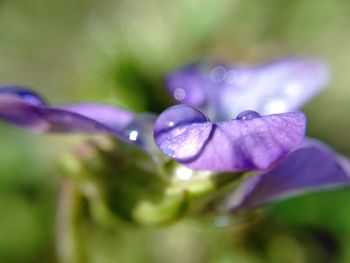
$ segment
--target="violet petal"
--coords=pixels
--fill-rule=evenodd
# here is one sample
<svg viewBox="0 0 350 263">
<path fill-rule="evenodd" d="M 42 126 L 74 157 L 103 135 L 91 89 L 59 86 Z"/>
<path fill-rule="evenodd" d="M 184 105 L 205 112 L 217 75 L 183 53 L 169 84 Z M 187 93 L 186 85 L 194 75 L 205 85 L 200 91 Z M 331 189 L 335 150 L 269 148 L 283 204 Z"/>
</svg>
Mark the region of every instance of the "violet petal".
<svg viewBox="0 0 350 263">
<path fill-rule="evenodd" d="M 42 106 L 47 105 L 45 101 L 40 95 L 33 91 L 23 87 L 19 86 L 5 86 L 0 88 L 0 95 L 12 95 L 25 102 L 32 105 L 38 106 Z"/>
<path fill-rule="evenodd" d="M 181 104 L 187 104 L 191 105 L 195 107 L 204 107 L 206 102 L 207 102 L 206 85 L 211 83 L 208 76 L 201 71 L 200 65 L 194 64 L 172 73 L 167 76 L 165 80 L 165 84 L 168 91 L 171 95 L 175 101 Z"/>
<path fill-rule="evenodd" d="M 306 193 L 317 190 L 326 189 L 338 186 L 350 185 L 349 168 L 349 161 L 343 157 L 336 154 L 332 149 L 318 141 L 313 139 L 306 139 L 303 144 L 285 158 L 268 172 L 251 176 L 226 200 L 225 209 L 234 212 L 258 207 L 272 201 Z"/>
<path fill-rule="evenodd" d="M 11 123 L 36 133 L 48 133 L 52 132 L 59 133 L 83 133 L 90 134 L 107 133 L 115 135 L 122 139 L 125 139 L 124 129 L 131 123 L 135 116 L 132 113 L 113 106 L 101 104 L 80 104 L 57 107 L 48 107 L 41 98 L 35 93 L 27 89 L 15 87 L 16 88 L 7 87 L 0 89 L 0 118 L 1 118 Z"/>
<path fill-rule="evenodd" d="M 158 147 L 162 152 L 188 167 L 195 170 L 228 171 L 241 171 L 255 169 L 262 170 L 267 169 L 276 162 L 284 157 L 300 143 L 304 139 L 306 120 L 304 114 L 299 112 L 271 115 L 245 119 L 237 119 L 217 123 L 213 123 L 206 118 L 203 113 L 196 109 L 185 105 L 180 105 L 170 108 L 161 114 L 155 123 L 154 132 L 154 138 Z"/>
<path fill-rule="evenodd" d="M 166 80 L 166 85 L 169 92 L 176 101 L 198 107 L 206 111 L 214 120 L 224 120 L 232 118 L 244 110 L 250 109 L 258 112 L 263 115 L 287 112 L 298 110 L 302 106 L 325 87 L 328 82 L 329 71 L 326 65 L 318 60 L 306 58 L 291 57 L 274 61 L 269 63 L 253 67 L 242 66 L 238 65 L 233 67 L 222 65 L 194 65 L 170 74 Z"/>
<path fill-rule="evenodd" d="M 122 130 L 126 127 L 132 122 L 134 118 L 134 114 L 126 110 L 121 109 L 111 105 L 95 103 L 78 103 L 80 104 L 66 105 L 58 108 L 81 115 L 90 119 L 96 120 L 106 126 L 114 130 Z"/>
</svg>

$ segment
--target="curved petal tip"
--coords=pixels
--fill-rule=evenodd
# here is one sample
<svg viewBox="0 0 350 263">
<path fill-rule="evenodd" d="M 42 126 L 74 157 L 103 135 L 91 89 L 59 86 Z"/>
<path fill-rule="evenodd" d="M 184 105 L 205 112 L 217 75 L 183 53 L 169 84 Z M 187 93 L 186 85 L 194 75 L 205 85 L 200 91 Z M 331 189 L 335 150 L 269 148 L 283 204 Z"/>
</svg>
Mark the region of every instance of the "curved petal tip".
<svg viewBox="0 0 350 263">
<path fill-rule="evenodd" d="M 306 139 L 303 144 L 285 158 L 268 172 L 258 174 L 248 177 L 244 183 L 224 202 L 224 209 L 233 212 L 255 208 L 277 200 L 318 190 L 334 188 L 335 187 L 350 185 L 349 168 L 349 160 L 337 155 L 332 149 L 316 140 L 310 139 Z"/>
<path fill-rule="evenodd" d="M 134 117 L 132 113 L 110 105 L 96 104 L 89 103 L 63 106 L 59 107 L 49 107 L 42 97 L 35 92 L 25 88 L 17 86 L 7 86 L 0 89 L 0 117 L 8 122 L 36 133 L 47 133 L 51 132 L 68 133 L 86 133 L 90 134 L 99 133 L 106 133 L 113 134 L 117 136 L 122 136 L 124 127 L 127 127 Z"/>
</svg>

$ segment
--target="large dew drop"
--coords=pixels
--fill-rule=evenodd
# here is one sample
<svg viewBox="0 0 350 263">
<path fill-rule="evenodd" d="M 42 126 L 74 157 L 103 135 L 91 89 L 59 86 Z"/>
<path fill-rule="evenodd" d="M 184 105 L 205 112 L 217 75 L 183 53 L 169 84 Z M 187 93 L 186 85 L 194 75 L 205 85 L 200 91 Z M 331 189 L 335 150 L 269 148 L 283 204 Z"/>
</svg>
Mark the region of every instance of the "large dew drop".
<svg viewBox="0 0 350 263">
<path fill-rule="evenodd" d="M 174 106 L 163 112 L 156 121 L 153 132 L 154 139 L 159 149 L 166 155 L 179 161 L 187 161 L 196 157 L 200 154 L 202 149 L 210 136 L 213 125 L 203 113 L 199 110 L 190 106 L 184 105 L 177 105 L 179 106 Z"/>
<path fill-rule="evenodd" d="M 167 131 L 167 130 L 190 124 L 207 122 L 209 121 L 206 115 L 199 110 L 193 107 L 186 105 L 177 105 L 169 108 L 160 115 L 156 122 L 154 126 L 154 133 L 155 135 L 159 133 Z"/>
</svg>

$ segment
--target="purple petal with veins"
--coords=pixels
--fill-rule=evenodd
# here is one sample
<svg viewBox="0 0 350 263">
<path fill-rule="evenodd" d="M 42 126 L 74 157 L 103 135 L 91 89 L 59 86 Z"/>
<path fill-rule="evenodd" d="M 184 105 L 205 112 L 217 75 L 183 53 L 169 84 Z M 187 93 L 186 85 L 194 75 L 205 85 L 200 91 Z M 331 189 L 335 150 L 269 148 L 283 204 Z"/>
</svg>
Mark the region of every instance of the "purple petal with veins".
<svg viewBox="0 0 350 263">
<path fill-rule="evenodd" d="M 170 94 L 177 102 L 192 105 L 206 111 L 214 120 L 222 120 L 231 119 L 244 110 L 249 109 L 256 111 L 263 115 L 287 112 L 298 110 L 302 106 L 325 87 L 328 82 L 329 73 L 326 65 L 320 61 L 314 59 L 304 58 L 292 57 L 290 58 L 273 61 L 259 66 L 251 67 L 240 65 L 235 66 L 217 65 L 193 65 L 170 74 L 166 80 L 166 86 Z"/>
<path fill-rule="evenodd" d="M 292 152 L 283 160 L 274 167 L 268 172 L 248 177 L 246 181 L 242 184 L 234 194 L 226 200 L 225 209 L 234 212 L 255 208 L 275 200 L 281 199 L 317 190 L 326 189 L 339 186 L 347 186 L 350 184 L 349 169 L 349 160 L 337 155 L 334 151 L 327 146 L 316 140 L 311 139 L 307 139 L 302 145 Z"/>
<path fill-rule="evenodd" d="M 306 120 L 304 114 L 299 112 L 262 116 L 253 111 L 246 111 L 240 114 L 237 119 L 214 123 L 209 120 L 200 110 L 186 105 L 179 105 L 170 108 L 161 114 L 157 120 L 154 127 L 154 138 L 158 147 L 162 152 L 188 167 L 195 170 L 228 171 L 234 172 L 254 169 L 261 170 L 267 169 L 284 157 L 300 143 L 304 139 Z"/>
<path fill-rule="evenodd" d="M 116 136 L 121 139 L 137 144 L 141 143 L 141 137 L 130 139 L 130 126 L 133 130 L 142 128 L 141 122 L 145 121 L 154 122 L 155 118 L 145 118 L 141 116 L 135 125 L 136 116 L 131 112 L 109 105 L 92 103 L 88 103 L 69 105 L 58 107 L 49 107 L 39 95 L 27 89 L 20 87 L 5 87 L 0 89 L 0 118 L 5 120 L 11 123 L 24 128 L 35 133 L 74 133 L 97 134 L 106 133 Z"/>
</svg>

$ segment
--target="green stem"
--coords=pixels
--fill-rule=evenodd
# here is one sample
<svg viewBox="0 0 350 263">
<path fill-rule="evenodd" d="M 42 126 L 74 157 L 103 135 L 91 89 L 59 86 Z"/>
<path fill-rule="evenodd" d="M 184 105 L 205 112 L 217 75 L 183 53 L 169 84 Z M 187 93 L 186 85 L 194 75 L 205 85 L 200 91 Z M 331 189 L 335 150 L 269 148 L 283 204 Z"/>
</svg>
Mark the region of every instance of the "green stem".
<svg viewBox="0 0 350 263">
<path fill-rule="evenodd" d="M 59 195 L 57 212 L 56 217 L 56 249 L 58 260 L 58 262 L 65 263 L 87 263 L 88 260 L 83 247 L 83 243 L 80 236 L 79 222 L 81 218 L 83 203 L 83 198 L 76 185 L 72 180 L 65 179 L 62 184 Z"/>
</svg>

